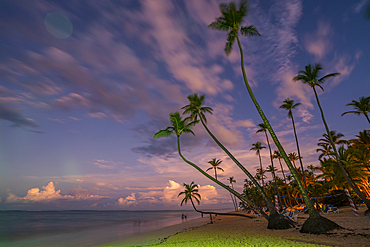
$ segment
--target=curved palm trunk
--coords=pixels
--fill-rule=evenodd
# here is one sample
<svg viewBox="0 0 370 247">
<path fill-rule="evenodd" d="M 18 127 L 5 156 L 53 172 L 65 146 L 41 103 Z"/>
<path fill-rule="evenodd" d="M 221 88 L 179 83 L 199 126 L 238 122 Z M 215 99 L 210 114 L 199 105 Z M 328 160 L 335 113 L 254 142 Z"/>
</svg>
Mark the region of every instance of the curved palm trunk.
<svg viewBox="0 0 370 247">
<path fill-rule="evenodd" d="M 360 190 L 356 184 L 356 183 L 351 180 L 348 175 L 341 161 L 331 135 L 330 136 L 330 131 L 326 122 L 322 108 L 316 91 L 314 87 L 313 88 L 314 92 L 320 111 L 323 122 L 326 130 L 336 158 L 338 164 L 346 180 L 350 186 L 359 197 L 363 200 L 367 207 L 368 208 L 365 213 L 370 211 L 370 202 Z"/>
<path fill-rule="evenodd" d="M 261 194 L 270 212 L 269 222 L 268 227 L 268 229 L 286 229 L 294 227 L 295 223 L 291 220 L 290 220 L 283 216 L 278 213 L 274 205 L 271 200 L 266 194 L 263 189 L 260 185 L 255 179 L 235 157 L 225 148 L 211 132 L 208 128 L 204 122 L 202 118 L 200 118 L 202 124 L 208 133 L 212 138 L 218 145 L 234 162 L 248 177 L 251 181 L 256 187 L 257 189 Z M 245 201 L 236 195 L 236 194 L 232 193 L 237 196 L 241 201 Z M 253 205 L 255 204 L 251 204 L 249 205 Z"/>
<path fill-rule="evenodd" d="M 207 214 L 211 214 L 209 215 L 214 214 L 221 215 L 236 216 L 240 216 L 250 218 L 255 218 L 253 217 L 248 215 L 235 213 L 221 213 L 217 212 L 203 211 L 197 210 L 194 203 L 193 202 L 193 201 L 190 197 L 190 200 L 195 211 L 200 213 Z"/>
<path fill-rule="evenodd" d="M 294 133 L 297 147 L 299 162 L 300 160 L 301 171 L 302 169 L 302 175 L 304 183 L 304 185 L 307 192 L 307 187 L 306 180 L 304 172 L 304 170 L 301 157 L 299 145 L 297 136 L 296 131 L 296 130 L 293 117 L 293 113 L 291 114 L 292 118 L 292 121 Z"/>
<path fill-rule="evenodd" d="M 256 187 L 261 194 L 266 203 L 268 208 L 269 208 L 270 214 L 278 214 L 271 200 L 266 194 L 263 189 L 260 185 L 244 166 L 227 150 L 210 131 L 207 126 L 204 122 L 202 118 L 200 118 L 202 124 L 208 133 L 212 138 L 224 152 L 228 155 L 230 159 L 232 159 L 237 166 L 244 172 Z"/>
<path fill-rule="evenodd" d="M 308 220 L 306 220 L 302 227 L 300 231 L 303 233 L 316 233 L 318 234 L 332 230 L 340 228 L 340 226 L 333 222 L 321 216 L 315 208 L 310 199 L 307 192 L 300 181 L 297 172 L 293 167 L 288 157 L 273 130 L 270 124 L 258 103 L 251 89 L 247 79 L 245 70 L 244 65 L 244 60 L 243 53 L 239 38 L 236 33 L 236 37 L 238 44 L 239 48 L 241 57 L 241 67 L 244 80 L 248 92 L 256 108 L 260 115 L 277 147 L 296 181 L 297 181 L 298 187 L 301 192 L 308 210 L 310 216 Z M 319 222 L 319 227 L 316 226 Z"/>
<path fill-rule="evenodd" d="M 237 199 L 236 199 L 235 195 L 232 195 L 232 196 L 234 199 L 235 205 L 234 203 L 235 207 L 235 211 L 238 211 Z M 234 189 L 233 184 L 231 182 L 231 186 L 234 191 Z"/>
<path fill-rule="evenodd" d="M 280 194 L 277 183 L 276 178 L 275 172 L 274 169 L 273 158 L 271 148 L 268 137 L 266 130 L 264 132 L 267 140 L 268 148 L 269 146 L 270 159 L 272 168 L 272 172 L 273 178 L 275 182 L 275 188 L 278 198 L 280 206 L 280 207 L 282 206 Z"/>
<path fill-rule="evenodd" d="M 368 115 L 366 114 L 365 116 L 369 123 L 370 125 L 370 120 Z"/>
<path fill-rule="evenodd" d="M 263 175 L 263 169 L 261 159 L 260 152 L 258 151 L 259 160 L 260 164 L 260 169 L 262 184 L 262 188 L 264 188 L 264 181 L 263 177 L 264 173 Z"/>
<path fill-rule="evenodd" d="M 255 212 L 258 212 L 268 220 L 269 220 L 269 216 L 262 210 L 257 207 L 254 203 L 247 199 L 237 192 L 214 178 L 207 173 L 205 172 L 199 167 L 193 163 L 189 161 L 181 154 L 180 145 L 180 139 L 178 135 L 177 138 L 178 152 L 181 158 L 187 163 L 192 166 L 209 179 L 216 183 L 236 196 L 241 200 L 245 202 L 251 206 Z"/>
</svg>

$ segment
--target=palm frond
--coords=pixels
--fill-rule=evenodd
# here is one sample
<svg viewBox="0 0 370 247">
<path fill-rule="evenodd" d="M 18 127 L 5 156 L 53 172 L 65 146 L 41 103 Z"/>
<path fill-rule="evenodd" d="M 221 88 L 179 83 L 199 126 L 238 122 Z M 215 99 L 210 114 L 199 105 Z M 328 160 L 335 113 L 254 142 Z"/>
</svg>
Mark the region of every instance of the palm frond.
<svg viewBox="0 0 370 247">
<path fill-rule="evenodd" d="M 168 137 L 170 136 L 175 132 L 171 131 L 171 127 L 168 127 L 164 130 L 160 130 L 156 133 L 155 134 L 153 138 L 154 139 L 164 137 Z"/>
<path fill-rule="evenodd" d="M 236 36 L 235 35 L 233 32 L 230 32 L 227 39 L 227 44 L 226 42 L 224 50 L 227 56 L 231 53 L 232 47 L 235 41 Z"/>
<path fill-rule="evenodd" d="M 261 35 L 253 25 L 251 25 L 246 27 L 244 26 L 240 28 L 240 33 L 244 36 L 261 36 Z"/>
</svg>

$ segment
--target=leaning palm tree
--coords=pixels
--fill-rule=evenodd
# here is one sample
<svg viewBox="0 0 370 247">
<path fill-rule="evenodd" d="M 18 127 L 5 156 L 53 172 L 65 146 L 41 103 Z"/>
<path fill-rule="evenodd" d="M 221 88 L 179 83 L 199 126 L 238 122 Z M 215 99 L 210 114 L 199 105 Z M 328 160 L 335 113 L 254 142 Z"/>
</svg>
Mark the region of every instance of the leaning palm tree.
<svg viewBox="0 0 370 247">
<path fill-rule="evenodd" d="M 361 97 L 360 96 L 359 101 L 354 100 L 353 99 L 351 103 L 346 104 L 346 106 L 353 106 L 354 108 L 354 110 L 345 112 L 340 116 L 342 116 L 346 114 L 351 113 L 358 115 L 364 114 L 363 115 L 365 116 L 369 123 L 370 125 L 370 120 L 368 115 L 370 114 L 370 96 L 368 97 Z"/>
<path fill-rule="evenodd" d="M 234 189 L 233 184 L 234 183 L 236 183 L 236 181 L 233 176 L 232 176 L 228 178 L 229 184 L 230 182 L 230 186 L 233 190 Z M 235 195 L 234 197 L 231 193 L 230 196 L 231 194 L 231 199 L 232 199 L 235 211 L 239 211 L 237 209 L 237 201 L 235 197 Z"/>
<path fill-rule="evenodd" d="M 297 134 L 296 131 L 294 119 L 292 110 L 298 106 L 302 104 L 300 103 L 298 103 L 294 104 L 294 100 L 288 98 L 283 101 L 284 105 L 283 103 L 279 108 L 285 109 L 288 110 L 288 117 L 292 119 L 292 123 L 294 132 L 298 154 L 299 159 L 302 172 L 303 180 L 306 191 L 307 191 L 307 187 L 306 180 L 304 173 L 304 170 L 301 157 L 300 151 Z"/>
<path fill-rule="evenodd" d="M 222 171 L 224 172 L 223 168 L 219 167 L 219 166 L 222 162 L 222 160 L 214 158 L 211 160 L 207 162 L 212 165 L 211 166 L 211 167 L 206 170 L 206 172 L 212 169 L 214 169 L 215 174 L 215 178 L 217 181 L 217 169 Z"/>
<path fill-rule="evenodd" d="M 189 161 L 182 155 L 180 145 L 180 136 L 184 133 L 192 133 L 195 137 L 195 133 L 190 129 L 200 121 L 198 120 L 192 121 L 190 117 L 184 118 L 184 120 L 178 111 L 174 113 L 170 113 L 170 118 L 171 126 L 168 126 L 165 130 L 160 130 L 154 135 L 153 139 L 164 137 L 169 137 L 175 134 L 177 139 L 177 144 L 179 156 L 183 159 L 184 163 L 185 162 L 193 167 L 209 179 L 211 180 L 239 198 L 242 201 L 250 205 L 255 211 L 261 213 L 266 219 L 270 218 L 252 202 L 244 197 L 240 194 L 228 186 L 217 180 L 201 169 L 200 167 Z"/>
<path fill-rule="evenodd" d="M 267 128 L 275 144 L 282 155 L 288 167 L 297 181 L 300 192 L 301 191 L 309 213 L 310 217 L 303 225 L 300 231 L 310 233 L 323 233 L 334 229 L 338 229 L 340 226 L 329 220 L 321 216 L 315 208 L 303 186 L 299 181 L 298 173 L 294 169 L 289 160 L 283 148 L 273 130 L 267 118 L 258 103 L 250 87 L 245 70 L 244 63 L 244 57 L 242 47 L 239 38 L 239 33 L 243 36 L 261 36 L 257 30 L 253 25 L 247 26 L 240 26 L 244 22 L 247 14 L 248 5 L 246 0 L 242 0 L 237 8 L 235 2 L 231 2 L 228 4 L 222 3 L 218 6 L 221 12 L 221 17 L 216 18 L 216 21 L 212 22 L 208 27 L 215 30 L 224 31 L 228 32 L 227 42 L 225 46 L 225 51 L 228 56 L 236 39 L 239 48 L 241 59 L 241 68 L 245 85 L 250 96 L 255 106 Z M 316 225 L 320 225 L 320 227 L 316 227 Z"/>
<path fill-rule="evenodd" d="M 261 142 L 260 142 L 256 141 L 258 142 L 252 144 L 252 148 L 250 150 L 256 151 L 256 156 L 257 154 L 259 158 L 260 168 L 261 174 L 263 170 L 262 163 L 260 154 L 260 150 L 261 150 L 267 147 L 263 146 L 262 146 Z M 262 175 L 261 177 L 262 183 L 262 187 L 264 187 L 264 180 Z"/>
<path fill-rule="evenodd" d="M 253 217 L 244 214 L 228 213 L 211 212 L 201 211 L 196 208 L 194 203 L 193 200 L 194 199 L 198 204 L 199 205 L 200 204 L 201 196 L 198 192 L 198 185 L 194 184 L 194 182 L 192 182 L 189 184 L 184 183 L 183 185 L 185 188 L 185 190 L 179 193 L 178 196 L 184 195 L 184 197 L 181 202 L 180 206 L 182 206 L 184 202 L 185 204 L 190 200 L 191 203 L 195 211 L 204 214 L 209 214 L 211 219 L 211 223 L 213 223 L 212 220 L 212 214 L 226 215 L 235 216 L 241 216 L 251 218 Z"/>
<path fill-rule="evenodd" d="M 275 185 L 275 194 L 277 194 L 280 205 L 282 205 L 281 202 L 280 194 L 277 183 L 274 166 L 273 159 L 273 157 L 270 144 L 269 141 L 267 133 L 267 126 L 263 123 L 257 125 L 261 128 L 257 130 L 256 133 L 264 132 L 267 142 L 269 150 L 270 155 L 270 159 L 272 170 L 272 175 Z"/>
<path fill-rule="evenodd" d="M 184 111 L 184 114 L 190 114 L 190 119 L 198 120 L 198 118 L 207 132 L 216 143 L 229 157 L 248 177 L 255 186 L 265 201 L 270 213 L 268 224 L 268 229 L 286 229 L 290 228 L 294 226 L 293 222 L 280 215 L 276 210 L 274 204 L 264 191 L 263 189 L 253 176 L 229 151 L 212 133 L 207 126 L 206 122 L 207 122 L 206 118 L 205 113 L 212 113 L 213 109 L 212 108 L 203 106 L 204 100 L 205 99 L 204 95 L 199 96 L 196 92 L 193 94 L 188 96 L 189 104 L 183 107 Z"/>
<path fill-rule="evenodd" d="M 318 87 L 324 90 L 321 85 L 328 79 L 340 75 L 340 73 L 334 73 L 328 74 L 320 78 L 319 77 L 320 72 L 322 68 L 320 64 L 316 64 L 313 66 L 310 64 L 305 66 L 305 70 L 299 71 L 299 74 L 292 79 L 295 81 L 300 81 L 305 84 L 307 84 L 313 89 L 316 100 L 321 114 L 322 120 L 335 155 L 335 157 L 342 172 L 347 181 L 350 186 L 354 191 L 365 203 L 367 207 L 365 214 L 368 214 L 370 211 L 370 200 L 366 198 L 364 194 L 360 190 L 356 184 L 356 183 L 350 181 L 350 179 L 345 170 L 341 161 L 335 145 L 333 140 L 328 126 L 325 119 L 324 113 L 319 100 L 315 87 Z"/>
</svg>

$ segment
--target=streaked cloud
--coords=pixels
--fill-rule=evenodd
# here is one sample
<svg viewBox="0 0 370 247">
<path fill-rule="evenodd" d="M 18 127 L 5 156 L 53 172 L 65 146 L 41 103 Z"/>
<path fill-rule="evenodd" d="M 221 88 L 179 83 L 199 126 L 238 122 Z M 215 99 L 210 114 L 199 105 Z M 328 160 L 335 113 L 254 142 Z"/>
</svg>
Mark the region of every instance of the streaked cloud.
<svg viewBox="0 0 370 247">
<path fill-rule="evenodd" d="M 306 50 L 311 54 L 315 56 L 316 60 L 320 60 L 321 59 L 331 50 L 332 46 L 332 44 L 330 40 L 332 36 L 332 28 L 330 24 L 322 21 L 319 21 L 317 25 L 318 25 L 317 30 L 315 33 L 311 33 L 306 35 L 304 42 Z"/>
</svg>

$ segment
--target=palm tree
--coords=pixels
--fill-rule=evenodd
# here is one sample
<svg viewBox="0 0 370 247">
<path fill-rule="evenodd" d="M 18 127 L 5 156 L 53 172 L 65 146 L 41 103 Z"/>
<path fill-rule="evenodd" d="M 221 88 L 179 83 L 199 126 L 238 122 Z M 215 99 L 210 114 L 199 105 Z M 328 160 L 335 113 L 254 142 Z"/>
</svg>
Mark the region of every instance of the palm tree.
<svg viewBox="0 0 370 247">
<path fill-rule="evenodd" d="M 365 116 L 369 123 L 370 125 L 370 120 L 368 115 L 370 112 L 370 96 L 368 97 L 361 97 L 360 96 L 359 101 L 354 100 L 353 99 L 351 103 L 346 104 L 346 106 L 353 106 L 354 108 L 354 110 L 345 112 L 340 116 L 342 116 L 349 113 L 353 113 L 357 115 L 361 115 L 362 114 Z"/>
<path fill-rule="evenodd" d="M 275 150 L 274 153 L 273 157 L 274 159 L 278 159 L 282 172 L 284 179 L 284 180 L 286 184 L 286 179 L 283 167 L 281 161 L 282 157 L 279 151 L 277 150 Z"/>
<path fill-rule="evenodd" d="M 263 170 L 262 163 L 260 154 L 260 150 L 262 150 L 262 149 L 267 147 L 263 146 L 262 146 L 261 142 L 260 142 L 256 141 L 258 142 L 252 144 L 252 148 L 250 150 L 256 151 L 256 156 L 257 154 L 259 158 L 260 168 L 261 174 Z M 264 180 L 262 175 L 261 177 L 262 183 L 262 187 L 264 187 Z"/>
<path fill-rule="evenodd" d="M 247 14 L 248 5 L 246 0 L 241 0 L 238 9 L 234 1 L 228 4 L 222 3 L 219 6 L 222 16 L 217 18 L 216 21 L 212 22 L 208 27 L 215 30 L 224 31 L 228 32 L 227 42 L 225 48 L 226 55 L 230 54 L 233 45 L 236 39 L 237 41 L 241 58 L 241 68 L 245 85 L 250 96 L 256 108 L 268 130 L 275 144 L 280 152 L 288 167 L 291 171 L 295 179 L 299 181 L 298 173 L 295 171 L 288 158 L 285 151 L 280 143 L 271 126 L 267 118 L 258 103 L 254 95 L 248 82 L 244 66 L 244 57 L 242 47 L 239 38 L 239 33 L 243 36 L 261 36 L 257 30 L 253 25 L 247 26 L 240 26 L 244 21 Z M 315 208 L 310 199 L 303 186 L 300 182 L 297 182 L 298 187 L 301 192 L 309 212 L 310 216 L 309 220 L 307 220 L 300 230 L 303 233 L 321 233 L 340 228 L 339 226 L 333 222 L 321 216 Z M 314 227 L 314 225 L 320 225 L 320 227 Z"/>
<path fill-rule="evenodd" d="M 231 194 L 231 199 L 232 199 L 235 211 L 239 211 L 237 209 L 237 202 L 235 196 L 234 197 L 231 193 L 230 196 Z M 233 184 L 234 183 L 236 183 L 236 181 L 232 175 L 228 180 L 232 189 L 234 189 Z"/>
<path fill-rule="evenodd" d="M 317 144 L 317 145 L 322 148 L 316 149 L 316 153 L 317 152 L 321 151 L 321 154 L 319 156 L 319 161 L 323 156 L 330 155 L 328 154 L 332 153 L 332 149 L 329 136 L 327 136 L 329 135 L 324 133 L 322 136 L 325 137 L 318 140 L 320 141 Z M 348 144 L 349 143 L 345 140 L 341 140 L 339 139 L 345 136 L 341 133 L 331 130 L 330 133 L 330 135 L 335 145 L 346 144 Z"/>
<path fill-rule="evenodd" d="M 217 180 L 201 169 L 200 167 L 189 161 L 182 155 L 180 145 L 180 136 L 184 133 L 192 133 L 195 137 L 195 133 L 190 129 L 200 121 L 198 120 L 192 121 L 190 117 L 187 117 L 183 119 L 179 112 L 170 113 L 170 118 L 171 126 L 168 126 L 165 130 L 160 130 L 154 135 L 153 139 L 164 137 L 168 137 L 174 134 L 176 134 L 178 151 L 179 155 L 185 162 L 193 167 L 209 179 L 211 180 L 239 198 L 242 201 L 250 205 L 255 211 L 260 213 L 267 219 L 269 218 L 266 214 L 249 200 L 243 197 L 243 196 L 226 185 Z"/>
<path fill-rule="evenodd" d="M 199 96 L 197 93 L 192 94 L 187 97 L 190 103 L 182 108 L 184 110 L 184 114 L 190 114 L 190 119 L 197 119 L 198 117 L 203 126 L 211 137 L 216 143 L 229 157 L 248 177 L 254 184 L 261 195 L 265 201 L 268 208 L 269 208 L 270 214 L 268 225 L 268 229 L 287 229 L 295 226 L 294 225 L 293 222 L 283 217 L 277 212 L 273 203 L 256 180 L 250 173 L 229 151 L 212 133 L 207 126 L 206 121 L 206 117 L 204 113 L 212 113 L 213 109 L 209 107 L 204 107 L 203 104 L 205 98 L 204 95 Z"/>
<path fill-rule="evenodd" d="M 212 214 L 226 215 L 235 216 L 241 216 L 251 218 L 253 217 L 246 215 L 242 214 L 230 213 L 208 212 L 197 210 L 193 201 L 193 198 L 198 204 L 199 205 L 200 204 L 201 196 L 198 192 L 198 185 L 194 184 L 194 182 L 192 182 L 189 184 L 184 183 L 183 185 L 185 188 L 185 190 L 179 193 L 178 196 L 184 195 L 184 197 L 181 202 L 180 206 L 182 206 L 184 202 L 185 204 L 190 200 L 191 203 L 195 211 L 204 214 L 208 214 L 210 215 L 211 223 L 213 223 L 212 220 Z"/>
<path fill-rule="evenodd" d="M 304 170 L 301 157 L 299 145 L 294 120 L 292 110 L 298 106 L 302 104 L 300 103 L 298 103 L 294 104 L 294 100 L 288 98 L 283 101 L 284 105 L 283 103 L 279 108 L 288 110 L 288 117 L 292 119 L 292 123 L 294 132 L 298 154 L 299 159 L 302 172 L 303 180 L 305 188 L 307 191 L 306 179 L 304 174 Z"/>
<path fill-rule="evenodd" d="M 296 170 L 298 170 L 295 164 L 295 161 L 299 160 L 299 158 L 295 152 L 291 152 L 293 153 L 289 153 L 288 156 L 290 160 L 291 161 L 292 161 L 294 166 Z"/>
<path fill-rule="evenodd" d="M 222 171 L 224 172 L 223 168 L 219 167 L 219 166 L 222 162 L 222 160 L 218 159 L 218 160 L 215 158 L 211 159 L 213 160 L 208 161 L 209 165 L 210 163 L 212 167 L 208 168 L 206 171 L 206 172 L 211 169 L 214 169 L 215 174 L 215 178 L 217 181 L 217 169 Z"/>
<path fill-rule="evenodd" d="M 340 160 L 340 158 L 330 133 L 330 131 L 325 119 L 324 113 L 322 108 L 315 88 L 316 86 L 320 88 L 324 91 L 323 87 L 321 85 L 328 79 L 340 75 L 340 73 L 334 73 L 328 74 L 320 78 L 319 79 L 319 74 L 322 69 L 321 64 L 315 64 L 312 68 L 311 64 L 310 64 L 305 66 L 305 70 L 299 71 L 299 74 L 292 79 L 295 81 L 300 81 L 305 84 L 307 84 L 313 89 L 314 93 L 321 115 L 325 128 L 335 155 L 335 157 L 342 172 L 347 181 L 350 186 L 360 198 L 364 201 L 367 206 L 366 214 L 370 212 L 370 202 L 360 190 L 356 184 L 356 183 L 350 181 L 350 179 L 347 174 Z"/>
<path fill-rule="evenodd" d="M 257 125 L 261 128 L 257 130 L 256 133 L 264 132 L 265 134 L 268 146 L 270 155 L 270 159 L 272 170 L 272 176 L 274 180 L 275 184 L 275 194 L 277 194 L 280 206 L 281 204 L 282 206 L 281 201 L 280 194 L 277 183 L 276 179 L 274 166 L 273 161 L 273 157 L 270 144 L 269 141 L 267 133 L 267 126 L 263 123 Z"/>
</svg>

